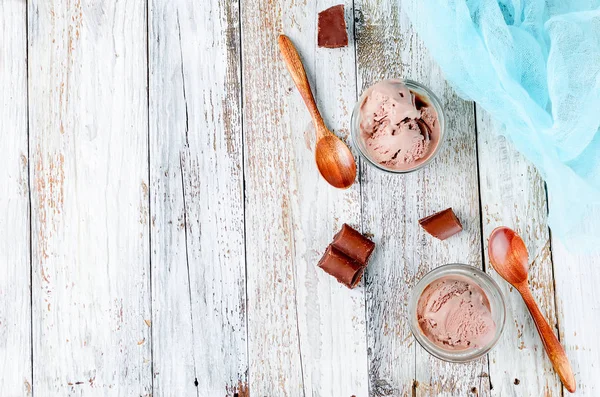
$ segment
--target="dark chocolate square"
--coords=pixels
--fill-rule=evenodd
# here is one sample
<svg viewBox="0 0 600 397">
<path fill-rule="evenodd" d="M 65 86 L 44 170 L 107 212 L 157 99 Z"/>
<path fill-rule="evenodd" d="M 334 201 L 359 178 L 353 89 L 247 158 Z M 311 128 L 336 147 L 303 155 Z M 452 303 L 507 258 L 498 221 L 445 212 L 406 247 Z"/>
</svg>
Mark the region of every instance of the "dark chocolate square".
<svg viewBox="0 0 600 397">
<path fill-rule="evenodd" d="M 344 14 L 344 5 L 340 4 L 329 8 L 323 11 L 318 14 L 318 46 L 328 48 L 338 48 L 348 46 L 348 38 Z"/>
</svg>

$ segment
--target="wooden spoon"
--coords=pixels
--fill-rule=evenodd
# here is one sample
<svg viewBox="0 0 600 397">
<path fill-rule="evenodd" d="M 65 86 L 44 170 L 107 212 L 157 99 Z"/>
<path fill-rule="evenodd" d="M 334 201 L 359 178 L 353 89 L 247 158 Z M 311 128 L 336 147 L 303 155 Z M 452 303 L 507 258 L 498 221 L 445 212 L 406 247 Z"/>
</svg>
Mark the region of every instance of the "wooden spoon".
<svg viewBox="0 0 600 397">
<path fill-rule="evenodd" d="M 353 184 L 356 177 L 356 162 L 348 147 L 326 127 L 317 107 L 300 57 L 291 40 L 286 35 L 280 35 L 278 41 L 280 50 L 287 67 L 312 117 L 316 132 L 317 141 L 315 149 L 315 159 L 319 172 L 328 183 L 337 188 L 348 188 Z"/>
<path fill-rule="evenodd" d="M 576 391 L 576 384 L 570 364 L 564 349 L 561 345 L 550 326 L 542 314 L 533 297 L 528 284 L 528 251 L 522 239 L 512 229 L 505 227 L 498 227 L 490 234 L 488 249 L 490 261 L 495 270 L 508 282 L 515 287 L 522 297 L 533 318 L 545 349 L 561 381 L 567 390 L 572 393 Z"/>
</svg>

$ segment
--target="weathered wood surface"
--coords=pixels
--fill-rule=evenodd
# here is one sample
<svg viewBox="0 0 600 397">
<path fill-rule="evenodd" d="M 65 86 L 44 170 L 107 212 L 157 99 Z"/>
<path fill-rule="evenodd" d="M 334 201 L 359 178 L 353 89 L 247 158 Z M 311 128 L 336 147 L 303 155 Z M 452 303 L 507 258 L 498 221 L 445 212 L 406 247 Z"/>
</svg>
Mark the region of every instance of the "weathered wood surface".
<svg viewBox="0 0 600 397">
<path fill-rule="evenodd" d="M 334 190 L 318 175 L 312 152 L 315 139 L 308 113 L 281 59 L 277 45 L 277 35 L 285 32 L 299 49 L 327 125 L 342 137 L 348 138 L 348 122 L 356 93 L 353 47 L 335 51 L 316 48 L 316 11 L 336 3 L 332 1 L 318 1 L 318 8 L 299 2 L 261 0 L 256 2 L 243 2 L 242 13 L 244 104 L 244 135 L 246 190 L 246 227 L 250 390 L 253 395 L 302 396 L 367 395 L 367 367 L 364 315 L 364 289 L 359 287 L 351 292 L 315 267 L 333 235 L 344 222 L 360 227 L 359 184 L 346 191 Z M 351 1 L 347 1 L 348 21 L 351 25 Z"/>
<path fill-rule="evenodd" d="M 9 0 L 0 0 L 0 143 L 2 147 L 0 160 L 0 395 L 15 396 L 31 396 L 32 387 L 31 348 L 30 253 L 29 214 L 27 99 L 27 31 L 25 2 L 20 2 Z"/>
<path fill-rule="evenodd" d="M 559 320 L 560 339 L 571 361 L 578 389 L 577 396 L 600 396 L 600 339 L 596 330 L 598 328 L 600 312 L 600 274 L 598 270 L 600 266 L 600 256 L 574 254 L 564 247 L 560 241 L 552 238 L 552 255 L 554 263 L 554 274 L 556 290 L 557 311 L 560 313 Z M 585 229 L 597 228 L 599 225 L 588 222 Z M 564 395 L 569 395 L 565 390 Z"/>
<path fill-rule="evenodd" d="M 149 4 L 150 110 L 150 173 L 153 318 L 151 322 L 153 342 L 154 396 L 186 395 L 209 396 L 232 396 L 247 390 L 248 373 L 246 315 L 241 114 L 239 3 L 227 0 L 214 2 L 151 0 Z"/>
<path fill-rule="evenodd" d="M 493 387 L 492 396 L 561 396 L 561 384 L 548 359 L 532 319 L 519 293 L 500 277 L 489 264 L 487 240 L 493 229 L 503 225 L 513 228 L 524 240 L 530 254 L 530 285 L 534 296 L 549 323 L 558 326 L 556 314 L 550 236 L 546 225 L 547 211 L 545 186 L 532 164 L 523 158 L 505 138 L 498 136 L 499 128 L 485 111 L 477 107 L 478 149 L 483 232 L 487 272 L 495 279 L 504 294 L 507 311 L 507 318 L 502 338 L 497 347 L 489 353 L 490 375 Z"/>
<path fill-rule="evenodd" d="M 31 203 L 32 209 L 33 391 L 36 396 L 148 396 L 152 394 L 150 329 L 144 322 L 151 318 L 150 304 L 147 111 L 146 4 L 143 0 L 104 3 L 61 0 L 33 0 L 28 2 L 29 52 L 29 106 Z"/>
<path fill-rule="evenodd" d="M 465 263 L 481 267 L 481 244 L 474 115 L 471 104 L 458 99 L 455 93 L 450 89 L 405 15 L 403 8 L 411 6 L 410 1 L 404 1 L 400 7 L 396 1 L 361 0 L 356 2 L 357 12 L 357 24 L 356 28 L 359 87 L 364 88 L 376 81 L 385 78 L 408 78 L 419 81 L 429 87 L 437 94 L 446 110 L 446 128 L 447 140 L 438 158 L 426 168 L 404 176 L 386 175 L 371 167 L 363 167 L 362 188 L 363 223 L 365 231 L 374 235 L 379 248 L 366 276 L 370 390 L 372 396 L 403 395 L 466 395 L 475 390 L 480 395 L 489 395 L 489 381 L 485 376 L 487 365 L 485 357 L 470 364 L 455 365 L 434 359 L 414 341 L 408 323 L 408 302 L 413 285 L 427 272 L 440 265 L 451 263 Z M 451 206 L 463 223 L 465 231 L 442 243 L 427 234 L 418 226 L 418 219 Z"/>
<path fill-rule="evenodd" d="M 569 254 L 547 231 L 545 188 L 530 164 L 494 133 L 496 128 L 483 111 L 457 98 L 413 30 L 403 11 L 418 0 L 344 0 L 351 46 L 334 51 L 316 48 L 316 13 L 339 1 L 259 0 L 84 2 L 77 0 L 0 0 L 1 157 L 0 242 L 0 395 L 163 396 L 379 396 L 430 395 L 559 396 L 562 391 L 519 296 L 494 274 L 487 261 L 487 235 L 500 223 L 518 229 L 531 252 L 531 278 L 535 296 L 549 320 L 558 326 L 578 382 L 578 395 L 596 396 L 600 390 L 600 345 L 595 334 L 600 298 L 597 291 L 599 258 Z M 319 176 L 313 162 L 314 133 L 308 114 L 281 60 L 276 43 L 278 33 L 287 33 L 299 49 L 327 125 L 347 141 L 350 114 L 358 93 L 374 81 L 388 77 L 409 77 L 430 86 L 446 106 L 448 139 L 438 158 L 428 168 L 406 176 L 388 176 L 362 163 L 358 181 L 348 192 L 331 189 Z M 406 318 L 408 297 L 415 282 L 432 268 L 453 261 L 486 267 L 506 292 L 508 315 L 503 339 L 488 357 L 466 365 L 453 365 L 433 359 L 412 339 Z M 344 221 L 371 234 L 379 245 L 364 281 L 350 292 L 314 266 L 332 237 Z M 462 233 L 442 243 L 423 233 L 416 220 L 451 205 L 466 227 Z"/>
</svg>

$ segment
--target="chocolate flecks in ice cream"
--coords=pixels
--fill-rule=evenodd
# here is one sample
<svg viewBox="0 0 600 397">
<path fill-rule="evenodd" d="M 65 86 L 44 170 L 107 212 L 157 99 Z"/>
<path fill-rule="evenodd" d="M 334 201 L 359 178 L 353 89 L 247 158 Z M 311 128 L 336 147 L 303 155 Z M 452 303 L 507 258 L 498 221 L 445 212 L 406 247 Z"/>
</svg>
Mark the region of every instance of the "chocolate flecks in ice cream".
<svg viewBox="0 0 600 397">
<path fill-rule="evenodd" d="M 434 153 L 440 138 L 440 125 L 437 112 L 427 99 L 420 94 L 411 90 L 400 80 L 386 80 L 377 83 L 369 88 L 364 95 L 364 100 L 360 108 L 360 135 L 369 156 L 372 160 L 390 169 L 397 170 L 409 170 L 424 162 Z"/>
<path fill-rule="evenodd" d="M 447 350 L 463 350 L 483 347 L 493 340 L 496 330 L 496 325 L 493 320 L 489 301 L 484 291 L 474 282 L 465 276 L 445 276 L 433 282 L 427 286 L 421 295 L 417 304 L 417 318 L 419 326 L 422 332 L 430 341 Z"/>
</svg>

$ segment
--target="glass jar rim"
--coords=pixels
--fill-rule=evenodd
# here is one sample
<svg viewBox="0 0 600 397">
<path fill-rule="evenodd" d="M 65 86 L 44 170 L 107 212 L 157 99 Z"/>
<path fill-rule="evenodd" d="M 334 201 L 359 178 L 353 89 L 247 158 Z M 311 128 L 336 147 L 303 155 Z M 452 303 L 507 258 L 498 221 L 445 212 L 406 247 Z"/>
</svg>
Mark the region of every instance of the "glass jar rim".
<svg viewBox="0 0 600 397">
<path fill-rule="evenodd" d="M 409 322 L 413 335 L 418 343 L 430 354 L 442 360 L 455 363 L 463 363 L 471 361 L 481 357 L 489 352 L 498 342 L 502 334 L 505 325 L 506 315 L 506 307 L 504 297 L 497 283 L 487 274 L 480 269 L 476 267 L 464 264 L 454 263 L 440 266 L 430 271 L 417 282 L 412 292 L 409 303 Z M 416 313 L 418 301 L 426 287 L 439 278 L 449 275 L 458 275 L 466 277 L 475 282 L 485 293 L 492 307 L 492 315 L 495 319 L 496 325 L 496 331 L 493 339 L 486 345 L 479 348 L 453 351 L 444 349 L 431 341 L 424 335 L 419 326 Z"/>
<path fill-rule="evenodd" d="M 372 166 L 379 170 L 389 174 L 405 174 L 417 171 L 429 165 L 438 155 L 445 143 L 446 139 L 446 123 L 444 110 L 438 97 L 426 86 L 413 80 L 407 79 L 393 78 L 391 79 L 385 79 L 377 81 L 365 89 L 360 96 L 353 109 L 351 117 L 350 132 L 353 144 L 362 158 Z M 360 135 L 360 109 L 365 99 L 365 95 L 371 87 L 380 82 L 401 82 L 411 89 L 425 95 L 437 113 L 440 126 L 440 136 L 439 141 L 433 152 L 428 159 L 412 168 L 403 170 L 396 170 L 386 167 L 372 159 L 363 147 Z"/>
</svg>

